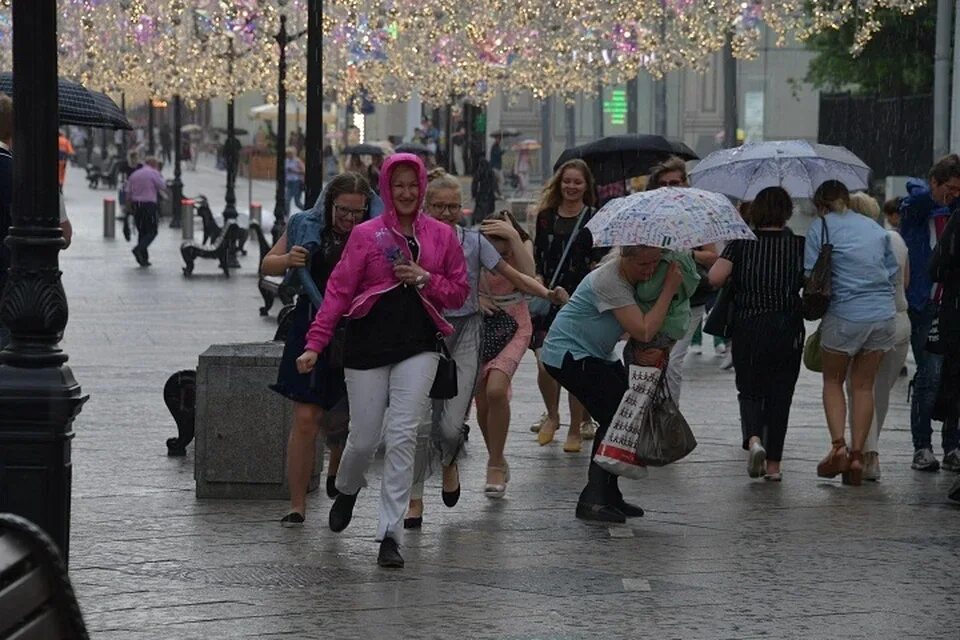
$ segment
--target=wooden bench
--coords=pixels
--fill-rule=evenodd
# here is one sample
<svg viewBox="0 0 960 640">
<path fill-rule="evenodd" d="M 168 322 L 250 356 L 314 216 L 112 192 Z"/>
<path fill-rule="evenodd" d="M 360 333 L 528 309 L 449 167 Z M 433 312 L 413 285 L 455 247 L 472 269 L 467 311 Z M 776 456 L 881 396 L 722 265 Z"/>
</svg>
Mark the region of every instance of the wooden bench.
<svg viewBox="0 0 960 640">
<path fill-rule="evenodd" d="M 16 515 L 0 513 L 0 640 L 90 640 L 71 584 L 59 552 L 52 540 L 34 524 Z"/>
<path fill-rule="evenodd" d="M 291 287 L 284 285 L 282 276 L 272 276 L 261 274 L 258 263 L 258 289 L 264 301 L 264 305 L 258 309 L 261 316 L 268 316 L 275 300 L 279 298 L 283 306 L 293 304 L 295 292 Z M 255 220 L 251 220 L 249 224 L 250 233 L 257 239 L 260 251 L 260 264 L 270 250 L 271 246 L 265 236 L 259 223 Z"/>
</svg>

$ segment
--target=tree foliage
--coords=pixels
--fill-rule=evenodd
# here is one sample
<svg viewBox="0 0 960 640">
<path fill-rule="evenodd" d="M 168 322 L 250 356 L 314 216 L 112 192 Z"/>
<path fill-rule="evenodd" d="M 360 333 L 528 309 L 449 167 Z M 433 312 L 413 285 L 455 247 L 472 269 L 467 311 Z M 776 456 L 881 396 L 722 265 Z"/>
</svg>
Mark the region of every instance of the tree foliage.
<svg viewBox="0 0 960 640">
<path fill-rule="evenodd" d="M 806 80 L 818 89 L 830 91 L 847 90 L 884 96 L 895 96 L 930 93 L 933 87 L 936 17 L 936 2 L 929 2 L 909 16 L 887 10 L 878 14 L 882 26 L 857 58 L 850 53 L 854 40 L 855 24 L 846 23 L 838 29 L 821 33 L 808 41 L 808 48 L 818 53 L 808 67 Z"/>
</svg>

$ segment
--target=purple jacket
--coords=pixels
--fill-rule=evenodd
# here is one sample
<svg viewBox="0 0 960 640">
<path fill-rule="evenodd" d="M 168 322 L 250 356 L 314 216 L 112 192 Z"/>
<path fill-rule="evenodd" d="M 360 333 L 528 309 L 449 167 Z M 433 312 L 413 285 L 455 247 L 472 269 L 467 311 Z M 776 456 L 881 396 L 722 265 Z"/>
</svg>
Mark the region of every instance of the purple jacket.
<svg viewBox="0 0 960 640">
<path fill-rule="evenodd" d="M 443 317 L 444 309 L 459 309 L 470 292 L 464 255 L 454 229 L 422 212 L 427 181 L 426 168 L 418 157 L 411 154 L 401 153 L 390 156 L 383 165 L 380 176 L 380 191 L 385 207 L 383 215 L 360 224 L 351 232 L 340 261 L 330 276 L 322 304 L 306 336 L 306 348 L 319 353 L 329 344 L 337 324 L 342 317 L 361 318 L 367 314 L 383 294 L 402 284 L 394 275 L 394 259 L 398 253 L 412 259 L 408 245 L 401 231 L 391 194 L 391 175 L 399 164 L 412 165 L 417 172 L 420 189 L 418 209 L 413 225 L 414 237 L 419 245 L 419 265 L 431 274 L 429 281 L 419 292 L 423 305 L 439 332 L 449 335 L 454 329 Z"/>
</svg>

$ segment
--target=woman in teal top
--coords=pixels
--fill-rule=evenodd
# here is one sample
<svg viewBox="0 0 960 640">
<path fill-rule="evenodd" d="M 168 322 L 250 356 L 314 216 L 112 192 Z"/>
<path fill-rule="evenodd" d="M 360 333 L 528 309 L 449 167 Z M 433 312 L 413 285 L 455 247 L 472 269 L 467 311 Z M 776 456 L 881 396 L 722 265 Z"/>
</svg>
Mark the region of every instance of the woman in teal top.
<svg viewBox="0 0 960 640">
<path fill-rule="evenodd" d="M 806 237 L 804 267 L 809 277 L 824 244 L 833 245 L 831 301 L 820 327 L 823 364 L 823 403 L 833 445 L 831 451 L 817 467 L 818 476 L 831 478 L 842 473 L 845 484 L 861 485 L 863 469 L 862 452 L 873 417 L 875 380 L 882 355 L 894 347 L 896 333 L 895 281 L 899 268 L 886 231 L 871 220 L 849 210 L 849 191 L 843 183 L 831 179 L 817 189 L 814 198 L 820 216 L 811 226 Z M 853 393 L 852 448 L 848 450 L 844 435 L 846 416 L 844 384 L 849 371 Z"/>
<path fill-rule="evenodd" d="M 653 279 L 664 257 L 663 249 L 654 247 L 623 247 L 619 256 L 606 262 L 585 277 L 568 303 L 560 309 L 548 332 L 541 353 L 541 360 L 547 372 L 582 403 L 599 424 L 593 447 L 594 454 L 602 440 L 628 387 L 626 370 L 613 351 L 617 343 L 626 332 L 636 342 L 636 348 L 631 350 L 638 364 L 649 366 L 665 365 L 673 341 L 662 331 L 675 297 L 683 284 L 684 278 L 680 262 L 672 262 L 667 269 L 654 303 L 644 312 L 637 302 L 637 285 Z M 580 495 L 575 515 L 581 519 L 608 522 L 625 522 L 625 517 L 643 516 L 642 508 L 625 502 L 617 484 L 617 477 L 591 461 L 588 474 L 588 483 Z"/>
</svg>

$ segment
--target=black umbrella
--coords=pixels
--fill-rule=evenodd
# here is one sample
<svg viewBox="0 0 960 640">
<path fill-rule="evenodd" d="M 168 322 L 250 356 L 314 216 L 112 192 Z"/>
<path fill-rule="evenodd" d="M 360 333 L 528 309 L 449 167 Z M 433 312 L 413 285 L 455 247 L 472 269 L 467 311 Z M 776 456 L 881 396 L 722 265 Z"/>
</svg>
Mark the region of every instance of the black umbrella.
<svg viewBox="0 0 960 640">
<path fill-rule="evenodd" d="M 578 158 L 584 160 L 590 168 L 597 183 L 603 185 L 626 180 L 634 177 L 648 174 L 653 166 L 674 155 L 684 160 L 699 159 L 695 152 L 682 142 L 669 140 L 659 135 L 641 135 L 631 134 L 606 137 L 587 144 L 565 150 L 554 165 L 554 172 L 566 161 Z"/>
<path fill-rule="evenodd" d="M 345 147 L 343 152 L 349 155 L 360 155 L 383 156 L 385 151 L 379 146 L 371 144 L 362 143 Z"/>
<path fill-rule="evenodd" d="M 243 128 L 235 127 L 234 130 L 234 136 L 241 136 L 248 135 L 249 131 Z M 230 134 L 229 133 L 228 129 L 223 127 L 215 127 L 212 131 L 218 134 L 226 135 Z"/>
<path fill-rule="evenodd" d="M 133 129 L 120 107 L 108 95 L 90 90 L 77 83 L 60 78 L 58 82 L 58 101 L 59 123 L 63 125 L 73 125 L 112 129 Z M 0 76 L 0 91 L 13 97 L 13 73 L 4 71 Z"/>
<path fill-rule="evenodd" d="M 488 135 L 491 137 L 517 137 L 521 135 L 521 133 L 518 129 L 510 128 L 504 128 L 506 129 L 495 130 Z"/>
<path fill-rule="evenodd" d="M 427 156 L 431 154 L 431 151 L 425 146 L 418 143 L 409 142 L 405 143 L 402 143 L 394 148 L 397 153 L 409 153 L 421 156 Z"/>
</svg>

